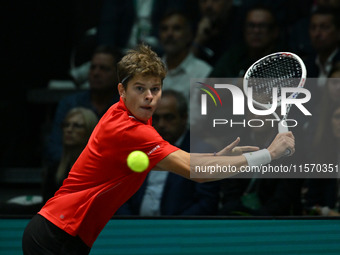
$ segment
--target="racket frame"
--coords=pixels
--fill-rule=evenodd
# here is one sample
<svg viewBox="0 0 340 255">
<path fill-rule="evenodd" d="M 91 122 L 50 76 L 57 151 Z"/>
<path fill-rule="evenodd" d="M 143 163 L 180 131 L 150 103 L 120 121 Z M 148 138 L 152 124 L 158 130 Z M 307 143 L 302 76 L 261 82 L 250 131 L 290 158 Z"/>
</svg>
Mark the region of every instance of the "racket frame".
<svg viewBox="0 0 340 255">
<path fill-rule="evenodd" d="M 244 76 L 243 81 L 243 88 L 244 92 L 248 98 L 248 82 L 250 74 L 255 67 L 259 65 L 259 63 L 264 61 L 265 59 L 270 58 L 274 56 L 278 56 L 291 57 L 298 61 L 300 65 L 301 69 L 301 77 L 298 85 L 297 88 L 303 88 L 306 80 L 307 73 L 305 65 L 301 58 L 297 55 L 293 53 L 289 52 L 277 52 L 265 56 L 258 60 L 250 66 Z M 282 125 L 286 120 L 291 106 L 289 103 L 286 107 L 286 113 L 283 117 L 282 120 L 275 111 L 272 113 L 275 118 L 279 121 L 280 121 L 279 130 L 286 126 L 288 125 Z M 258 107 L 264 110 L 270 109 L 272 105 L 273 104 L 264 104 L 260 103 L 253 99 L 252 98 L 253 105 Z M 299 93 L 300 92 L 295 92 L 290 95 L 287 99 L 292 99 L 297 97 Z M 277 106 L 281 106 L 281 96 L 277 98 Z M 286 127 L 286 128 L 288 132 L 288 127 Z M 283 132 L 287 132 L 284 129 Z M 270 78 L 272 77 L 267 77 Z"/>
<path fill-rule="evenodd" d="M 294 58 L 300 64 L 301 70 L 301 77 L 297 88 L 303 88 L 306 81 L 307 73 L 305 65 L 301 58 L 297 55 L 293 53 L 289 52 L 277 52 L 265 56 L 258 60 L 250 66 L 244 76 L 243 81 L 243 90 L 248 98 L 248 81 L 250 77 L 250 74 L 253 70 L 257 66 L 266 59 L 275 56 L 281 56 Z M 289 111 L 291 107 L 291 104 L 286 105 L 286 113 L 281 120 L 275 111 L 271 114 L 279 121 L 278 126 L 278 132 L 281 133 L 288 132 L 289 130 L 286 121 Z M 253 105 L 258 107 L 264 110 L 270 109 L 273 104 L 267 103 L 269 104 L 263 104 L 258 102 L 252 98 Z M 287 99 L 292 99 L 298 96 L 299 92 L 295 92 L 290 95 Z M 288 156 L 292 153 L 290 149 L 287 149 L 283 156 Z M 281 96 L 277 98 L 277 106 L 281 106 Z M 270 78 L 272 77 L 267 77 Z"/>
</svg>

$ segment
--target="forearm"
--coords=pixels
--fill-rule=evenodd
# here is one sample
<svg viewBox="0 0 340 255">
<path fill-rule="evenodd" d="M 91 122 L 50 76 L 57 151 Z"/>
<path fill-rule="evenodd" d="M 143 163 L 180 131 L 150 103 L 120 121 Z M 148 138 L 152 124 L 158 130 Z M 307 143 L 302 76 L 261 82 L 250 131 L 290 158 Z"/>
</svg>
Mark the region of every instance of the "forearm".
<svg viewBox="0 0 340 255">
<path fill-rule="evenodd" d="M 251 167 L 264 165 L 269 163 L 273 160 L 277 159 L 284 155 L 284 154 L 289 147 L 293 154 L 295 150 L 294 148 L 295 144 L 294 137 L 291 132 L 286 133 L 279 133 L 271 144 L 268 149 L 258 150 L 258 147 L 248 146 L 237 146 L 241 138 L 238 138 L 232 143 L 217 153 L 200 154 L 194 153 L 190 154 L 182 150 L 178 150 L 172 153 L 167 156 L 157 164 L 157 169 L 167 170 L 186 178 L 194 180 L 198 182 L 207 182 L 230 177 L 241 172 L 241 169 L 247 166 Z M 246 151 L 251 151 L 248 153 L 243 153 Z"/>
<path fill-rule="evenodd" d="M 270 154 L 264 150 L 251 153 L 242 154 L 237 156 L 220 156 L 210 153 L 206 154 L 194 153 L 190 154 L 181 150 L 179 150 L 170 154 L 157 164 L 157 169 L 153 170 L 166 170 L 179 175 L 188 179 L 192 179 L 198 182 L 204 182 L 213 181 L 230 177 L 239 173 L 242 167 L 249 166 L 257 166 L 262 164 L 266 164 L 270 162 Z M 225 171 L 212 171 L 217 168 Z M 265 159 L 261 158 L 263 153 L 265 153 Z M 229 169 L 226 172 L 225 169 Z"/>
<path fill-rule="evenodd" d="M 220 179 L 228 178 L 235 175 L 239 173 L 242 167 L 249 165 L 244 155 L 236 156 L 214 156 L 214 154 L 190 154 L 190 177 L 194 180 L 199 182 L 203 182 L 214 181 Z M 228 169 L 233 171 L 218 171 L 221 169 Z"/>
</svg>

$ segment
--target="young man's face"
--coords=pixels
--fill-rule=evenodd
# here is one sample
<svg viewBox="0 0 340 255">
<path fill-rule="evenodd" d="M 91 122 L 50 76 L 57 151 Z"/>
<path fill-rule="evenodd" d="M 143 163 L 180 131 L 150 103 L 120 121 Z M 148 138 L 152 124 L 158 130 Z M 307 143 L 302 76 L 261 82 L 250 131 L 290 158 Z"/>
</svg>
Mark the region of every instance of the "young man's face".
<svg viewBox="0 0 340 255">
<path fill-rule="evenodd" d="M 118 86 L 118 88 L 120 95 L 124 101 L 127 108 L 133 115 L 137 119 L 145 123 L 151 118 L 160 101 L 162 92 L 162 82 L 160 78 L 156 76 L 147 76 L 137 75 L 130 80 L 127 85 L 126 90 L 121 83 Z"/>
</svg>

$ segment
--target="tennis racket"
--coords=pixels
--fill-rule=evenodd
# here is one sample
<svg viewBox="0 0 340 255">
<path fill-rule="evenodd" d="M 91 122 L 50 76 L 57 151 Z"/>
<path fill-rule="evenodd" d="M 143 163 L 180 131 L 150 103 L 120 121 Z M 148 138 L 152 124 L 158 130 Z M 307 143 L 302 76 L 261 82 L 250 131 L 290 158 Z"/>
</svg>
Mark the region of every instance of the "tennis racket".
<svg viewBox="0 0 340 255">
<path fill-rule="evenodd" d="M 281 106 L 281 96 L 282 88 L 303 88 L 305 83 L 307 74 L 305 65 L 300 57 L 293 53 L 287 52 L 277 52 L 264 57 L 255 62 L 246 72 L 243 81 L 243 86 L 244 92 L 248 97 L 251 92 L 253 105 L 265 110 L 269 110 L 275 101 L 277 102 L 277 106 Z M 286 113 L 281 119 L 275 111 L 271 114 L 279 121 L 278 126 L 278 132 L 281 133 L 289 131 L 286 121 L 291 105 L 287 103 L 286 108 Z M 297 97 L 299 93 L 295 92 L 286 95 L 287 99 L 292 99 Z M 290 155 L 292 151 L 288 150 L 285 153 L 286 156 Z"/>
</svg>

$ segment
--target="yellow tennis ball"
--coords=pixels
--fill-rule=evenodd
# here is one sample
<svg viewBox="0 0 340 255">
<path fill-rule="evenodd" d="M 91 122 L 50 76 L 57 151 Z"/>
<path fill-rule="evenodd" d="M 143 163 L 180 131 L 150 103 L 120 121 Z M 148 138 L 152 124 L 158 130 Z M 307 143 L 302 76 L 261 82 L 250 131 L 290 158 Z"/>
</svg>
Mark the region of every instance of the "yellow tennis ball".
<svg viewBox="0 0 340 255">
<path fill-rule="evenodd" d="M 137 150 L 130 153 L 127 158 L 127 164 L 130 169 L 135 172 L 141 172 L 145 171 L 148 168 L 149 164 L 149 160 L 148 155 L 143 152 Z"/>
</svg>

